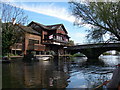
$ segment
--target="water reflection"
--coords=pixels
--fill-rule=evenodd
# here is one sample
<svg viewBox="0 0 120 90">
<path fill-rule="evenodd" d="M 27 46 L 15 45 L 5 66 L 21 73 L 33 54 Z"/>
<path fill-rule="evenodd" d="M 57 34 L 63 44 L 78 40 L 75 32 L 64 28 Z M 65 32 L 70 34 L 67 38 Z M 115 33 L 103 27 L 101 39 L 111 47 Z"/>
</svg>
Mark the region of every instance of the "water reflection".
<svg viewBox="0 0 120 90">
<path fill-rule="evenodd" d="M 86 59 L 87 58 L 82 57 L 69 59 L 70 58 L 54 58 L 54 60 L 47 61 L 43 61 L 41 60 L 38 62 L 25 63 L 19 60 L 19 61 L 8 64 L 3 64 L 3 88 L 94 88 L 98 85 L 99 85 L 105 81 L 110 79 L 112 75 L 113 69 L 115 69 L 115 67 L 114 65 L 118 64 L 120 61 L 119 57 L 118 56 L 106 56 L 100 58 L 101 60 L 93 60 L 88 62 Z M 112 57 L 112 59 L 110 58 Z M 92 62 L 94 61 L 94 63 Z"/>
<path fill-rule="evenodd" d="M 120 63 L 120 56 L 115 56 L 109 55 L 107 56 L 103 56 L 101 57 L 102 61 L 106 64 L 104 65 L 113 66 L 114 66 Z"/>
</svg>

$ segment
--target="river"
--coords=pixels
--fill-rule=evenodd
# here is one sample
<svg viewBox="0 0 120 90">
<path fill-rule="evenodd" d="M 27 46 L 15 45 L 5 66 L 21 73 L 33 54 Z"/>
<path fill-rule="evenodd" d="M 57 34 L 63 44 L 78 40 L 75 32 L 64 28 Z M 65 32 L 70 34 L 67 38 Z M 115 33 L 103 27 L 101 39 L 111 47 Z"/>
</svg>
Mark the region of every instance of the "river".
<svg viewBox="0 0 120 90">
<path fill-rule="evenodd" d="M 64 58 L 56 59 L 48 61 L 43 61 L 41 60 L 37 62 L 22 62 L 22 60 L 20 59 L 14 61 L 14 62 L 7 64 L 2 64 L 2 88 L 94 88 L 99 85 L 103 83 L 104 81 L 108 80 L 112 77 L 112 73 L 113 71 L 116 67 L 115 65 L 119 63 L 120 63 L 120 56 L 102 56 L 101 55 L 100 60 L 91 60 L 88 62 L 85 57 L 75 57 L 70 59 L 68 58 Z"/>
</svg>

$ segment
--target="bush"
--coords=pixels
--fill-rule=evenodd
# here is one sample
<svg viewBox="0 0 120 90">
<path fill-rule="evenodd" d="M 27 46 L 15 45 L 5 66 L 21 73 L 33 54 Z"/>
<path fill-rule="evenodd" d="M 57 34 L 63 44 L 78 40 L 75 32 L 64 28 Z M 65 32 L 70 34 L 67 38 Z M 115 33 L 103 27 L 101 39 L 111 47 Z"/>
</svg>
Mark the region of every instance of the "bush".
<svg viewBox="0 0 120 90">
<path fill-rule="evenodd" d="M 105 52 L 105 53 L 102 54 L 104 55 L 111 55 L 111 53 L 109 53 Z"/>
<path fill-rule="evenodd" d="M 72 56 L 74 57 L 79 57 L 84 56 L 84 55 L 80 53 L 77 53 Z"/>
</svg>

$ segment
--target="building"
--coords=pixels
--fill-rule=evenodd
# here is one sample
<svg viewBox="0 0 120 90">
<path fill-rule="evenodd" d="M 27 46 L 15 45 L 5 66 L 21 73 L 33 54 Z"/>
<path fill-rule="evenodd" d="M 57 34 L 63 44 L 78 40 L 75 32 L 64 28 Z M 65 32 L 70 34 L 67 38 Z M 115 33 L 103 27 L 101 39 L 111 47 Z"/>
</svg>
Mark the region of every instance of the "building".
<svg viewBox="0 0 120 90">
<path fill-rule="evenodd" d="M 32 22 L 26 26 L 18 25 L 17 26 L 19 27 L 20 31 L 24 32 L 22 36 L 21 35 L 20 40 L 11 47 L 11 52 L 15 54 L 27 54 L 27 52 L 32 51 L 36 54 L 60 54 L 60 55 L 65 53 L 64 47 L 67 45 L 70 37 L 69 38 L 68 33 L 65 28 L 63 24 L 49 25 L 43 25 L 36 22 Z"/>
</svg>

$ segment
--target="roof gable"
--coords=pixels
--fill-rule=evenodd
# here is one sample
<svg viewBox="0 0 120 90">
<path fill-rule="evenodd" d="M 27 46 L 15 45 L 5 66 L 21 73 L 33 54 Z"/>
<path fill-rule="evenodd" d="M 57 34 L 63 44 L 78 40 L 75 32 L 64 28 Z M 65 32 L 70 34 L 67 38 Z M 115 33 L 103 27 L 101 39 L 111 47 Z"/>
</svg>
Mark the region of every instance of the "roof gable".
<svg viewBox="0 0 120 90">
<path fill-rule="evenodd" d="M 37 34 L 38 35 L 42 35 L 30 27 L 21 25 L 16 25 L 19 27 L 24 31 L 28 33 Z"/>
<path fill-rule="evenodd" d="M 51 25 L 44 25 L 33 21 L 29 24 L 27 25 L 30 26 L 33 24 L 35 24 L 42 28 L 44 29 L 42 30 L 58 30 L 61 26 L 67 35 L 68 33 L 65 28 L 63 24 L 59 24 Z"/>
<path fill-rule="evenodd" d="M 32 24 L 34 28 L 36 25 L 45 30 L 48 30 L 49 28 L 42 24 L 41 24 L 33 21 L 26 26 L 32 26 Z"/>
<path fill-rule="evenodd" d="M 65 28 L 63 24 L 61 24 L 61 26 L 57 29 L 63 30 L 67 35 L 68 33 Z"/>
</svg>

